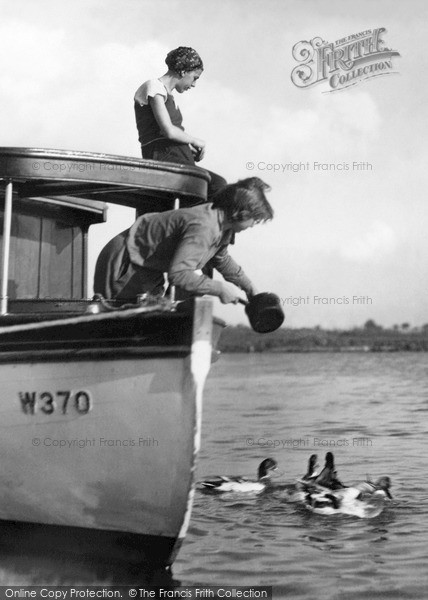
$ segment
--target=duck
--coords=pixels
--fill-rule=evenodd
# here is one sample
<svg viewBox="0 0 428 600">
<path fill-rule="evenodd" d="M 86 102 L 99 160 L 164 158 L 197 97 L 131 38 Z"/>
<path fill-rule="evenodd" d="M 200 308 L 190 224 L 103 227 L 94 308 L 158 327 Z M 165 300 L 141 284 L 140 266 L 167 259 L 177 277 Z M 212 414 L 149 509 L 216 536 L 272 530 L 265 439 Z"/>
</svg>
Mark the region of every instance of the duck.
<svg viewBox="0 0 428 600">
<path fill-rule="evenodd" d="M 392 496 L 390 492 L 391 483 L 391 479 L 386 476 L 381 477 L 375 482 L 367 480 L 352 486 L 345 486 L 334 476 L 332 480 L 326 479 L 321 479 L 322 482 L 333 483 L 334 487 L 330 488 L 319 483 L 319 479 L 317 478 L 305 487 L 305 493 L 304 503 L 307 508 L 319 514 L 344 514 L 356 516 L 362 518 L 370 518 L 376 516 L 382 512 L 384 505 L 384 500 L 391 500 Z M 328 456 L 329 468 L 331 468 L 331 462 L 332 458 Z M 342 487 L 337 487 L 339 482 Z"/>
<path fill-rule="evenodd" d="M 315 480 L 318 476 L 317 468 L 318 469 L 319 468 L 318 461 L 318 457 L 316 454 L 312 454 L 309 459 L 308 464 L 308 466 L 306 474 L 301 478 L 302 481 L 309 482 Z"/>
<path fill-rule="evenodd" d="M 384 501 L 388 498 L 389 489 L 385 490 L 372 488 L 372 493 L 363 492 L 357 487 L 347 487 L 337 490 L 329 490 L 325 488 L 314 489 L 306 494 L 305 502 L 305 506 L 313 512 L 325 515 L 335 515 L 342 514 L 364 518 L 372 518 L 379 515 L 383 510 L 385 503 Z M 375 485 L 369 482 L 364 482 L 373 485 Z"/>
<path fill-rule="evenodd" d="M 270 457 L 261 462 L 258 468 L 257 480 L 253 480 L 238 476 L 218 476 L 199 482 L 203 490 L 218 493 L 234 492 L 235 493 L 260 493 L 264 491 L 269 484 L 271 476 L 278 473 L 278 466 L 276 461 Z"/>
<path fill-rule="evenodd" d="M 345 487 L 343 483 L 337 478 L 337 473 L 335 468 L 334 457 L 333 452 L 327 452 L 325 459 L 325 465 L 323 469 L 320 474 L 311 480 L 315 484 L 327 488 L 331 490 L 335 490 L 340 489 Z"/>
<path fill-rule="evenodd" d="M 369 479 L 355 485 L 354 488 L 359 490 L 360 494 L 358 497 L 360 499 L 364 499 L 371 496 L 377 496 L 392 500 L 393 498 L 390 491 L 391 485 L 391 478 L 388 476 L 381 476 L 377 481 L 373 482 Z"/>
<path fill-rule="evenodd" d="M 287 490 L 286 494 L 289 501 L 294 502 L 304 501 L 307 488 L 312 484 L 318 475 L 318 457 L 316 454 L 312 454 L 309 459 L 306 473 L 302 477 L 297 479 L 295 484 L 287 485 Z"/>
</svg>

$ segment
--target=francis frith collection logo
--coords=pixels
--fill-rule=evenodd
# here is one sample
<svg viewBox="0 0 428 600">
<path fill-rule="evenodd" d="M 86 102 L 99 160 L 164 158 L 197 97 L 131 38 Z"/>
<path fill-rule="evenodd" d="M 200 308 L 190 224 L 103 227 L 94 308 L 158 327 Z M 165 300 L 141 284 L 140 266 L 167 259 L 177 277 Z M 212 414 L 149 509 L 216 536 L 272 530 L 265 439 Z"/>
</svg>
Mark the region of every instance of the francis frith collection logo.
<svg viewBox="0 0 428 600">
<path fill-rule="evenodd" d="M 325 41 L 319 37 L 315 37 L 310 41 L 300 41 L 294 45 L 292 51 L 293 57 L 299 64 L 292 70 L 291 77 L 292 81 L 297 87 L 306 88 L 322 82 L 328 83 L 331 89 L 325 91 L 332 92 L 345 89 L 373 77 L 388 75 L 395 73 L 391 58 L 400 56 L 399 52 L 386 47 L 382 35 L 386 32 L 386 28 L 379 28 L 350 35 L 331 43 Z"/>
</svg>

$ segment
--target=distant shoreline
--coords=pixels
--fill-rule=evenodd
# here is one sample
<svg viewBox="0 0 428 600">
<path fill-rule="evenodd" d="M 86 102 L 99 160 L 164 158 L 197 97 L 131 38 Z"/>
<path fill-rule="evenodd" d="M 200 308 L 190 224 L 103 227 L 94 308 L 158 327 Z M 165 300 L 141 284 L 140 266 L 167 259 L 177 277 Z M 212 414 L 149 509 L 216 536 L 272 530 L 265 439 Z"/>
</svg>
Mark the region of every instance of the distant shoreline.
<svg viewBox="0 0 428 600">
<path fill-rule="evenodd" d="M 326 330 L 319 327 L 294 329 L 288 328 L 281 328 L 275 332 L 268 334 L 258 334 L 248 327 L 240 325 L 226 327 L 221 336 L 219 343 L 219 351 L 233 353 L 274 352 L 272 353 L 335 352 L 357 353 L 364 352 L 424 352 L 428 351 L 428 325 L 412 330 L 406 323 L 404 328 L 385 329 L 377 325 L 372 321 L 368 321 L 364 327 L 350 330 Z"/>
</svg>

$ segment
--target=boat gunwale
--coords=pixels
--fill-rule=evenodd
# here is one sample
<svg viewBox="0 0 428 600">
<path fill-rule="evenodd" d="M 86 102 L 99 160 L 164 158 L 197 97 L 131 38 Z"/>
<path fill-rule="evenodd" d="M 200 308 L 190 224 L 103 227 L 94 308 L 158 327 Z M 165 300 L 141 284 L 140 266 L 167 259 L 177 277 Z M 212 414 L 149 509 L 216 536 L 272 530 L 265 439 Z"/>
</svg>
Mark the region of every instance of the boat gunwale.
<svg viewBox="0 0 428 600">
<path fill-rule="evenodd" d="M 138 358 L 150 359 L 151 358 L 184 358 L 190 354 L 191 350 L 191 345 L 163 346 L 139 346 L 130 346 L 111 348 L 111 347 L 55 349 L 33 350 L 0 351 L 0 364 L 17 363 L 30 363 L 94 361 L 99 362 L 112 360 L 116 361 L 121 360 L 130 360 Z"/>
</svg>

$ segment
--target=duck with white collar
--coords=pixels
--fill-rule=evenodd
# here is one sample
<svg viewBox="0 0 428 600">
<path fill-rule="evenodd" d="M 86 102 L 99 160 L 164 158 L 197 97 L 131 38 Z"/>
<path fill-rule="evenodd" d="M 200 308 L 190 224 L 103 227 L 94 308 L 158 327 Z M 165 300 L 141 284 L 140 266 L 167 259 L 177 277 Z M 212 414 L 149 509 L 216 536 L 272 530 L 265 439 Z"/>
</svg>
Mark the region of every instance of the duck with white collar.
<svg viewBox="0 0 428 600">
<path fill-rule="evenodd" d="M 244 493 L 257 494 L 262 492 L 269 486 L 272 475 L 278 475 L 278 466 L 276 461 L 270 457 L 261 462 L 258 468 L 257 479 L 253 480 L 240 476 L 217 476 L 199 482 L 204 491 L 209 491 L 215 493 Z"/>
</svg>

